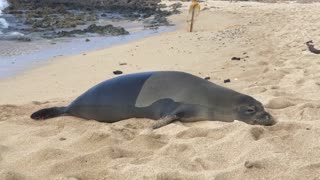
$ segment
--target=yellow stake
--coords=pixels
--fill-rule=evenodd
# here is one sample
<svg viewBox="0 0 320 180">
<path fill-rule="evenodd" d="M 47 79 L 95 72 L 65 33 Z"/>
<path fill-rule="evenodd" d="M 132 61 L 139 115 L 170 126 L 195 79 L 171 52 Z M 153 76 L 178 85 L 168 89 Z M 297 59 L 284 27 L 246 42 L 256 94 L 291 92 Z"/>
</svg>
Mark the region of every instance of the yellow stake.
<svg viewBox="0 0 320 180">
<path fill-rule="evenodd" d="M 192 0 L 192 2 L 189 9 L 189 15 L 191 12 L 191 22 L 189 31 L 192 32 L 193 30 L 194 23 L 195 17 L 196 16 L 198 16 L 200 12 L 200 5 L 198 1 L 199 0 Z"/>
</svg>

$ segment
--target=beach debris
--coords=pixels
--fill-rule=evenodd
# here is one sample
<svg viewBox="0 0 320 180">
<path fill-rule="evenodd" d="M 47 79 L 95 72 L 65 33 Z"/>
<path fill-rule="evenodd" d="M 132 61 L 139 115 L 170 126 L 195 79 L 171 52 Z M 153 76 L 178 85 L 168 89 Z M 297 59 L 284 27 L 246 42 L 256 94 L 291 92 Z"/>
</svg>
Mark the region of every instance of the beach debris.
<svg viewBox="0 0 320 180">
<path fill-rule="evenodd" d="M 125 63 L 119 63 L 120 66 L 123 66 L 128 64 L 124 62 Z"/>
<path fill-rule="evenodd" d="M 41 102 L 39 101 L 33 101 L 31 102 L 35 105 L 39 105 L 51 103 L 48 101 Z"/>
<path fill-rule="evenodd" d="M 61 141 L 65 141 L 67 139 L 63 137 L 62 137 L 58 139 Z"/>
<path fill-rule="evenodd" d="M 245 161 L 244 166 L 249 169 L 254 168 L 256 168 L 261 169 L 262 167 L 260 163 L 259 162 Z"/>
<path fill-rule="evenodd" d="M 117 71 L 113 71 L 114 76 L 115 75 L 119 75 L 124 73 L 123 72 L 119 70 L 115 70 Z"/>
<path fill-rule="evenodd" d="M 210 80 L 210 77 L 208 76 L 203 79 L 207 80 Z"/>
<path fill-rule="evenodd" d="M 224 79 L 224 83 L 230 83 L 232 81 L 230 79 L 226 79 L 225 81 Z"/>
<path fill-rule="evenodd" d="M 238 60 L 238 61 L 242 59 L 239 57 L 232 57 L 231 60 Z"/>
<path fill-rule="evenodd" d="M 211 7 L 204 7 L 201 11 L 211 10 L 210 9 Z"/>
<path fill-rule="evenodd" d="M 312 40 L 308 41 L 305 43 L 308 47 L 309 51 L 315 54 L 320 54 L 320 49 L 316 49 L 314 46 L 314 44 Z"/>
</svg>

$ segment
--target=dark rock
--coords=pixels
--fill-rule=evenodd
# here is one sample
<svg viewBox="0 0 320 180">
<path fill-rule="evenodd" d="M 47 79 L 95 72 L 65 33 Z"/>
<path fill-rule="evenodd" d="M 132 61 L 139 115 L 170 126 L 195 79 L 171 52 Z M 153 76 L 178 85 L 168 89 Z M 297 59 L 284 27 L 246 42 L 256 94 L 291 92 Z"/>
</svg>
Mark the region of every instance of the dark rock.
<svg viewBox="0 0 320 180">
<path fill-rule="evenodd" d="M 169 6 L 171 7 L 173 11 L 171 12 L 175 14 L 180 13 L 180 11 L 178 9 L 182 7 L 182 3 L 178 2 L 179 3 L 175 3 Z"/>
<path fill-rule="evenodd" d="M 230 79 L 226 79 L 225 81 L 224 79 L 224 83 L 230 83 L 232 81 Z"/>
<path fill-rule="evenodd" d="M 76 35 L 82 35 L 86 33 L 85 31 L 78 29 L 74 29 L 76 30 L 66 31 L 61 31 L 57 33 L 56 34 L 58 35 L 53 38 L 62 37 L 74 37 Z"/>
<path fill-rule="evenodd" d="M 119 63 L 120 67 L 121 66 L 127 65 L 127 63 Z"/>
<path fill-rule="evenodd" d="M 145 25 L 144 26 L 145 28 L 149 28 L 154 29 L 159 27 L 160 26 L 167 26 L 171 25 L 168 21 L 166 17 L 166 15 L 160 14 L 156 14 L 154 17 L 146 20 L 144 22 Z"/>
<path fill-rule="evenodd" d="M 91 40 L 89 39 L 84 40 L 87 42 L 88 42 Z"/>
<path fill-rule="evenodd" d="M 110 36 L 126 35 L 130 33 L 123 28 L 121 27 L 115 27 L 111 25 L 102 26 L 98 26 L 94 24 L 92 24 L 87 28 L 83 30 L 79 29 L 77 29 L 69 31 L 64 31 L 49 33 L 49 37 L 48 34 L 42 37 L 48 38 L 67 37 L 73 37 L 76 35 L 82 35 L 88 33 L 93 33 L 101 35 L 112 35 Z M 88 42 L 88 39 L 85 41 Z"/>
<path fill-rule="evenodd" d="M 317 49 L 313 46 L 315 46 L 312 40 L 309 41 L 305 43 L 308 47 L 309 51 L 315 54 L 320 54 L 320 49 Z"/>
<path fill-rule="evenodd" d="M 84 30 L 84 31 L 88 33 L 96 33 L 102 35 L 113 35 L 111 36 L 126 35 L 130 33 L 127 31 L 122 27 L 114 27 L 113 25 L 99 26 L 95 25 L 97 24 L 93 24 Z"/>
<path fill-rule="evenodd" d="M 17 41 L 24 42 L 30 42 L 31 40 L 31 38 L 27 36 L 20 36 L 16 38 Z"/>
<path fill-rule="evenodd" d="M 207 80 L 210 80 L 210 77 L 206 77 L 203 79 Z"/>
<path fill-rule="evenodd" d="M 115 75 L 119 75 L 124 73 L 123 72 L 119 70 L 115 70 L 117 71 L 113 71 L 114 76 Z"/>
<path fill-rule="evenodd" d="M 238 61 L 242 59 L 239 57 L 232 57 L 231 60 L 238 60 Z"/>
</svg>

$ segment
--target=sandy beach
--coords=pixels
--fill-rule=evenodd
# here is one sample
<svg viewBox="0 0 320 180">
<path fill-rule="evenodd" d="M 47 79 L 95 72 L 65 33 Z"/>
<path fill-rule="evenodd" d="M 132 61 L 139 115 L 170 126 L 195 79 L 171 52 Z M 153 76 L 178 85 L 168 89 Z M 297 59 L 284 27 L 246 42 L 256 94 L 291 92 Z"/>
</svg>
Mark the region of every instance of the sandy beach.
<svg viewBox="0 0 320 180">
<path fill-rule="evenodd" d="M 172 180 L 241 180 L 256 179 L 289 180 L 320 180 L 320 55 L 309 52 L 305 43 L 311 39 L 320 50 L 320 3 L 309 4 L 279 3 L 270 4 L 251 2 L 240 2 L 234 3 L 215 1 L 206 1 L 201 4 L 202 10 L 196 22 L 194 32 L 187 32 L 185 24 L 189 2 L 183 4 L 182 13 L 170 17 L 171 22 L 178 24 L 177 30 L 100 50 L 71 56 L 57 57 L 39 66 L 15 76 L 0 81 L 0 180 L 28 180 L 41 179 L 64 180 L 139 180 L 143 179 Z M 214 121 L 187 123 L 176 122 L 152 131 L 148 129 L 153 121 L 148 119 L 130 119 L 111 124 L 65 116 L 43 121 L 34 121 L 29 117 L 32 112 L 46 107 L 67 105 L 75 98 L 94 85 L 107 79 L 114 77 L 113 70 L 120 70 L 127 74 L 137 72 L 161 70 L 171 70 L 184 71 L 204 78 L 209 77 L 212 82 L 252 96 L 264 104 L 266 108 L 278 121 L 276 125 L 268 127 L 250 125 L 237 121 L 230 123 Z M 231 83 L 224 83 L 225 79 L 230 79 Z M 230 60 L 237 56 L 241 60 Z"/>
</svg>

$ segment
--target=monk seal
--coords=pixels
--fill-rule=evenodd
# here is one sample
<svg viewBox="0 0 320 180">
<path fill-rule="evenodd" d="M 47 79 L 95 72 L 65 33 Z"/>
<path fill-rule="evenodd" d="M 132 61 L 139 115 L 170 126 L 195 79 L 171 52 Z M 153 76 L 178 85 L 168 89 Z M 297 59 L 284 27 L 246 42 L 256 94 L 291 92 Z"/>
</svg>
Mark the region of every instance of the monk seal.
<svg viewBox="0 0 320 180">
<path fill-rule="evenodd" d="M 64 107 L 55 107 L 42 109 L 32 114 L 31 118 L 37 120 L 41 120 L 55 117 L 63 115 L 68 115 L 110 123 L 130 118 L 147 118 L 157 120 L 151 127 L 158 128 L 177 120 L 184 122 L 207 120 L 229 121 L 238 120 L 250 124 L 269 125 L 273 125 L 275 122 L 271 115 L 265 111 L 263 106 L 260 102 L 249 96 L 218 85 L 193 75 L 184 72 L 170 71 L 157 71 L 155 72 L 147 72 L 124 75 L 105 81 L 93 87 L 77 98 L 68 106 Z"/>
</svg>

